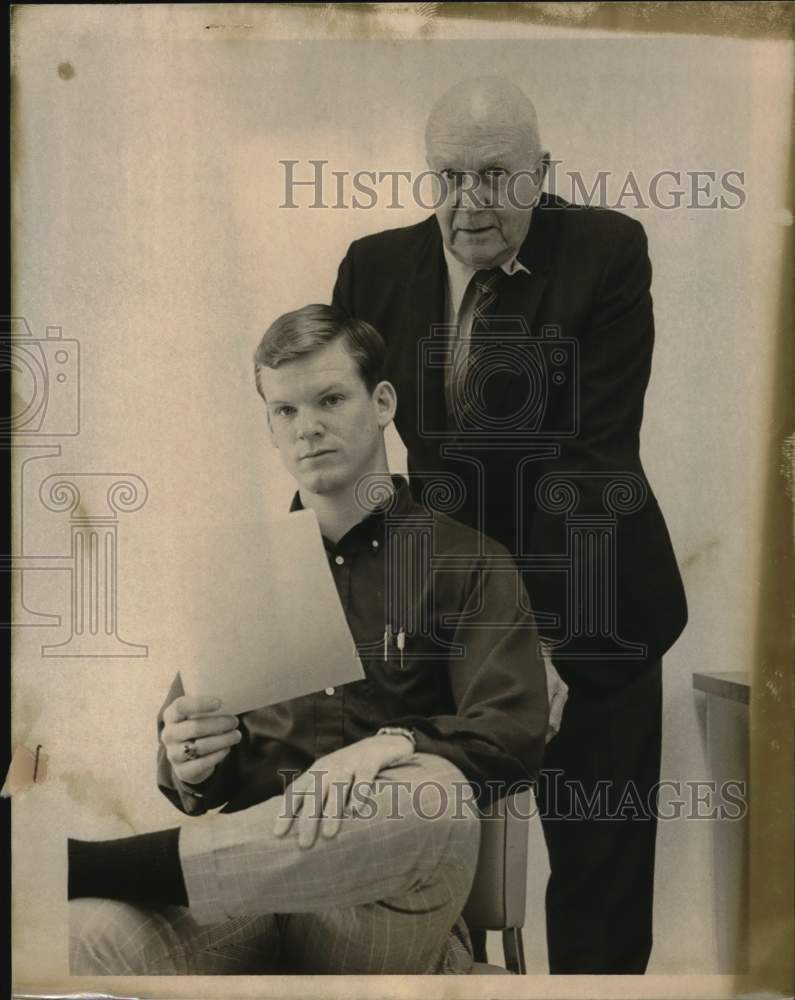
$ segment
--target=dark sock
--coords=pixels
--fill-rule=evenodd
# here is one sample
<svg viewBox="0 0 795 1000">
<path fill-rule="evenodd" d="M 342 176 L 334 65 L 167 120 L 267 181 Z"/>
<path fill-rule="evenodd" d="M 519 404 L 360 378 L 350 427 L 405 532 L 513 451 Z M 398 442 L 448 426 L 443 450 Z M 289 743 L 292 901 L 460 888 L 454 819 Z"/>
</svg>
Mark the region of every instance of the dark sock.
<svg viewBox="0 0 795 1000">
<path fill-rule="evenodd" d="M 111 898 L 150 906 L 187 905 L 188 901 L 178 850 L 179 828 L 105 841 L 68 840 L 68 898 L 89 897 Z"/>
</svg>

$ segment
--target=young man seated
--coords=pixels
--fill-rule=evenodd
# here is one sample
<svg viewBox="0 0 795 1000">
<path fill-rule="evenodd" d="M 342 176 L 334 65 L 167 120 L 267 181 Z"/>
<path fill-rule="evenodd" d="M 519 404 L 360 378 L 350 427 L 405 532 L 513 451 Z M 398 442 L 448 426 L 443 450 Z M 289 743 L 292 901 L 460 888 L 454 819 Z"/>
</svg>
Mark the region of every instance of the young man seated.
<svg viewBox="0 0 795 1000">
<path fill-rule="evenodd" d="M 394 387 L 381 378 L 385 348 L 380 335 L 368 324 L 316 304 L 282 316 L 266 332 L 255 354 L 255 373 L 273 441 L 298 487 L 291 509 L 311 508 L 317 516 L 335 583 L 366 678 L 234 717 L 214 698 L 185 696 L 178 675 L 159 716 L 158 785 L 178 809 L 192 816 L 223 808 L 171 830 L 108 842 L 69 841 L 72 974 L 385 973 L 466 973 L 472 965 L 471 943 L 461 915 L 474 877 L 481 828 L 478 808 L 535 778 L 542 758 L 549 714 L 545 670 L 527 600 L 506 550 L 444 514 L 431 512 L 412 497 L 407 481 L 389 474 L 383 435 L 398 406 Z"/>
</svg>

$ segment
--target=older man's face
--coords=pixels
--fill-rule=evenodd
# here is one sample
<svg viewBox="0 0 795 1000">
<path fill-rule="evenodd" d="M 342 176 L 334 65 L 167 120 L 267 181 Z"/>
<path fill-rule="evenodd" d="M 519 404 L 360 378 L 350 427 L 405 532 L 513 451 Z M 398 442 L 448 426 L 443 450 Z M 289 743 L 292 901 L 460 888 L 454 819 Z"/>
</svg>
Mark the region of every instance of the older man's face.
<svg viewBox="0 0 795 1000">
<path fill-rule="evenodd" d="M 460 133 L 428 136 L 427 161 L 430 168 L 439 175 L 445 199 L 436 212 L 445 244 L 453 255 L 463 263 L 475 269 L 497 267 L 513 257 L 526 237 L 529 228 L 532 206 L 538 195 L 544 175 L 539 154 L 533 153 L 519 136 L 497 129 L 490 131 L 479 128 L 476 134 Z"/>
</svg>

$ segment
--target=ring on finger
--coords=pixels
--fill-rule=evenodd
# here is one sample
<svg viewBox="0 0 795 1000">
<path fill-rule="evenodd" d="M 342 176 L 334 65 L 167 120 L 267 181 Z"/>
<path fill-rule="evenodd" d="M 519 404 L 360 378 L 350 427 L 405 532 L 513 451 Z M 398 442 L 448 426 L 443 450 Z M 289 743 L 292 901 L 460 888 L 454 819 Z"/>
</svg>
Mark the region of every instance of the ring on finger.
<svg viewBox="0 0 795 1000">
<path fill-rule="evenodd" d="M 183 743 L 183 751 L 186 762 L 197 759 L 200 755 L 196 743 L 196 739 L 189 739 Z"/>
</svg>

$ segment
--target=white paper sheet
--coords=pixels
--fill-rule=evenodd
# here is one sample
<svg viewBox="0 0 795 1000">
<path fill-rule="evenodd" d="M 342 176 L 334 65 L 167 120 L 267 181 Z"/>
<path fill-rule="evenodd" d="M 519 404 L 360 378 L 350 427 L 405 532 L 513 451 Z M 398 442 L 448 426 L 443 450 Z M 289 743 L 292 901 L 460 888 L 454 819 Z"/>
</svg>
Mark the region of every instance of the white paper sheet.
<svg viewBox="0 0 795 1000">
<path fill-rule="evenodd" d="M 179 555 L 185 589 L 179 604 L 183 621 L 175 633 L 190 637 L 177 655 L 185 693 L 219 696 L 224 711 L 236 714 L 363 678 L 363 672 L 328 564 L 315 512 L 304 509 L 263 524 L 212 525 L 204 539 L 198 539 Z"/>
</svg>

